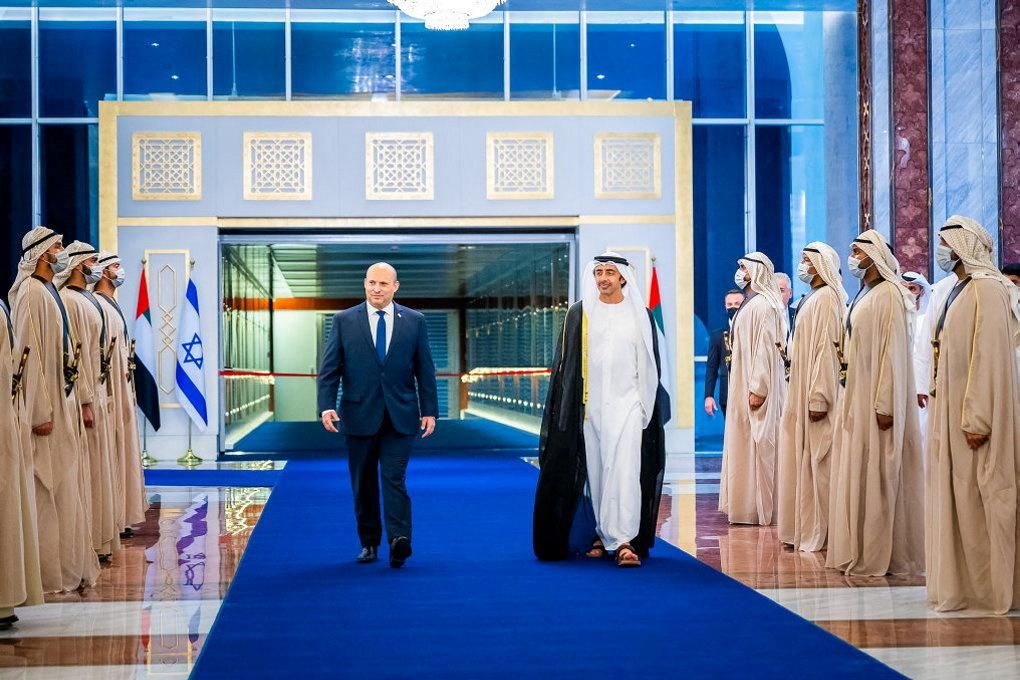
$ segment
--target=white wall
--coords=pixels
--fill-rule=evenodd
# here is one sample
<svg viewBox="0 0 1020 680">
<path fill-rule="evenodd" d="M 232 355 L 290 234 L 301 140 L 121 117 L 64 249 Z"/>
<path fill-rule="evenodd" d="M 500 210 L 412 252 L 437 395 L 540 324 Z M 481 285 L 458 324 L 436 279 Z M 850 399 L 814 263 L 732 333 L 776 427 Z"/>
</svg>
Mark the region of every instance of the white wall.
<svg viewBox="0 0 1020 680">
<path fill-rule="evenodd" d="M 317 360 L 319 326 L 317 322 L 320 311 L 279 311 L 274 314 L 274 331 L 273 340 L 275 373 L 318 373 Z M 315 379 L 310 378 L 290 378 L 282 377 L 275 380 L 275 421 L 315 421 L 317 412 Z"/>
</svg>

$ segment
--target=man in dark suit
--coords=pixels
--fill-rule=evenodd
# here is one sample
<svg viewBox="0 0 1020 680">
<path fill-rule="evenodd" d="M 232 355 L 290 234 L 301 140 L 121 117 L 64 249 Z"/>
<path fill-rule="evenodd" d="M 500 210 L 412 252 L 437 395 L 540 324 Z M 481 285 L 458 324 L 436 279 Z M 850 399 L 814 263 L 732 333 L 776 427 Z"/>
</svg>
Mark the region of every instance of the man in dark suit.
<svg viewBox="0 0 1020 680">
<path fill-rule="evenodd" d="M 704 407 L 707 414 L 713 416 L 720 406 L 725 416 L 728 393 L 728 365 L 725 360 L 728 353 L 726 336 L 731 332 L 733 319 L 744 300 L 744 294 L 737 290 L 729 290 L 724 297 L 724 302 L 728 318 L 728 323 L 727 327 L 713 331 L 710 337 L 710 344 L 706 368 L 704 398 Z M 715 395 L 717 381 L 719 385 L 719 399 L 717 404 Z"/>
<path fill-rule="evenodd" d="M 406 471 L 415 436 L 420 432 L 423 438 L 433 434 L 438 412 L 437 386 L 424 315 L 392 302 L 399 285 L 394 267 L 382 262 L 369 268 L 364 282 L 367 302 L 336 314 L 318 377 L 318 402 L 322 424 L 327 431 L 338 432 L 336 422 L 340 422 L 348 441 L 350 470 L 361 551 L 356 560 L 361 563 L 375 562 L 382 536 L 379 496 L 379 474 L 381 470 L 386 529 L 390 547 L 390 567 L 401 567 L 411 555 L 411 502 L 405 486 Z M 338 388 L 342 384 L 339 416 L 335 410 Z"/>
</svg>

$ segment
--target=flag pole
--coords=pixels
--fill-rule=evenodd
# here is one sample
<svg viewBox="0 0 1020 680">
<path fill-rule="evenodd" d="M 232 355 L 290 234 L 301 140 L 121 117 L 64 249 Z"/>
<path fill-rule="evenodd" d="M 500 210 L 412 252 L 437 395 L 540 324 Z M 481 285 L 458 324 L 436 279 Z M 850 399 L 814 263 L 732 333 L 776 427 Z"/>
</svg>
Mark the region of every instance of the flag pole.
<svg viewBox="0 0 1020 680">
<path fill-rule="evenodd" d="M 143 436 L 142 459 L 142 463 L 143 467 L 148 468 L 156 464 L 159 461 L 150 455 L 147 449 L 147 435 L 148 423 L 147 419 L 143 417 Z"/>
<path fill-rule="evenodd" d="M 200 464 L 204 461 L 194 453 L 192 446 L 192 432 L 193 424 L 189 416 L 188 425 L 188 447 L 185 455 L 177 460 L 178 464 L 187 467 L 194 467 Z"/>
</svg>

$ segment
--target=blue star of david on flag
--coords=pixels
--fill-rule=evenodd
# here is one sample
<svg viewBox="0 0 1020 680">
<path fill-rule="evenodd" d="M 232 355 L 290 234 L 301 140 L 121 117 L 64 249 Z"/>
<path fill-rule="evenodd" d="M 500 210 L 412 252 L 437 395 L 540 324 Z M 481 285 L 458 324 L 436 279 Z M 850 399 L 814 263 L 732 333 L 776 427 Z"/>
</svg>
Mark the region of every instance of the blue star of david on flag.
<svg viewBox="0 0 1020 680">
<path fill-rule="evenodd" d="M 202 345 L 202 341 L 198 334 L 193 334 L 192 340 L 181 344 L 181 347 L 184 352 L 183 364 L 194 363 L 200 370 L 204 362 L 204 355 Z"/>
</svg>

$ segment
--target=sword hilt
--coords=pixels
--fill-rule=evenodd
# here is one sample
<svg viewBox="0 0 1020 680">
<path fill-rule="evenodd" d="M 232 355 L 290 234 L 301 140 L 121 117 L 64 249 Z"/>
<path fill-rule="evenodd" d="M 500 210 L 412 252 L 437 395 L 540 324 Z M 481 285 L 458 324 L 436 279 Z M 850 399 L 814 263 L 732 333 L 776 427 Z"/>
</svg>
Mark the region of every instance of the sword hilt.
<svg viewBox="0 0 1020 680">
<path fill-rule="evenodd" d="M 12 377 L 12 398 L 16 400 L 23 388 L 23 384 L 24 374 L 29 356 L 31 352 L 31 347 L 25 347 L 22 354 L 17 372 Z"/>
</svg>

